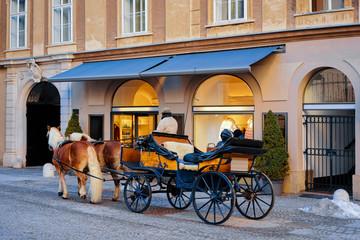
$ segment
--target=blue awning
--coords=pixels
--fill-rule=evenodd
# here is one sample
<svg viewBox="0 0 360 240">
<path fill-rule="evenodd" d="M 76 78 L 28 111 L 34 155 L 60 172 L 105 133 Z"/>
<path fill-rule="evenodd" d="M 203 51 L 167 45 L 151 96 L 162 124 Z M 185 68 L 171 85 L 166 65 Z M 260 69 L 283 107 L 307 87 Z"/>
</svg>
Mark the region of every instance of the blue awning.
<svg viewBox="0 0 360 240">
<path fill-rule="evenodd" d="M 166 56 L 164 57 L 156 57 L 135 59 L 117 60 L 113 61 L 95 62 L 84 63 L 76 67 L 65 72 L 59 74 L 48 79 L 48 81 L 53 82 L 60 82 L 83 81 L 93 80 L 122 79 L 140 79 L 139 73 L 147 70 L 161 63 L 170 57 Z"/>
<path fill-rule="evenodd" d="M 162 76 L 205 74 L 225 73 L 242 72 L 250 71 L 250 66 L 262 59 L 274 51 L 279 46 L 271 46 L 273 47 L 268 47 L 245 49 L 223 51 L 191 54 L 177 55 L 171 58 L 163 63 L 140 74 L 141 77 Z"/>
<path fill-rule="evenodd" d="M 214 52 L 187 54 L 171 56 L 155 57 L 131 59 L 84 63 L 74 68 L 47 79 L 51 82 L 65 82 L 78 81 L 101 80 L 130 79 L 138 79 L 142 77 L 167 76 L 180 75 L 208 74 L 223 73 L 246 72 L 250 71 L 250 66 L 268 55 L 278 48 L 278 46 L 267 47 L 246 49 L 232 50 Z"/>
</svg>

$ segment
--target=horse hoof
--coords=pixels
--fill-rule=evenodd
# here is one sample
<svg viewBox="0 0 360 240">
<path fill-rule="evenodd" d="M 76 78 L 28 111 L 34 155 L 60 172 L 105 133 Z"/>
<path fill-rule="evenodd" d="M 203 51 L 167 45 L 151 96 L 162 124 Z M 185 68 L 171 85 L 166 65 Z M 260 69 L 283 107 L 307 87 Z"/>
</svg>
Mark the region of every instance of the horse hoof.
<svg viewBox="0 0 360 240">
<path fill-rule="evenodd" d="M 86 200 L 87 196 L 86 198 L 86 195 L 80 197 L 84 200 Z"/>
<path fill-rule="evenodd" d="M 91 201 L 90 200 L 90 204 L 95 204 L 95 202 Z"/>
<path fill-rule="evenodd" d="M 117 199 L 112 198 L 112 201 L 117 201 Z"/>
<path fill-rule="evenodd" d="M 58 192 L 58 196 L 62 196 L 63 194 L 63 192 Z"/>
</svg>

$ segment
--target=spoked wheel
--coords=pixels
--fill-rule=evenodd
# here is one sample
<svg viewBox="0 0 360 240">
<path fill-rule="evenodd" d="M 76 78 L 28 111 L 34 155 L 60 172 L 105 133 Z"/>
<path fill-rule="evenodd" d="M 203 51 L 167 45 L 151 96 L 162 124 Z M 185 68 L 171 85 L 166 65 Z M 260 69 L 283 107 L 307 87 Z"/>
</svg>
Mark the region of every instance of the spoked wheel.
<svg viewBox="0 0 360 240">
<path fill-rule="evenodd" d="M 169 180 L 167 186 L 167 192 L 166 190 L 168 200 L 172 206 L 176 209 L 186 209 L 191 203 L 191 198 L 190 200 L 191 192 L 177 187 L 176 177 L 172 176 Z"/>
<path fill-rule="evenodd" d="M 237 176 L 236 178 L 240 187 L 236 194 L 236 206 L 240 213 L 245 217 L 251 219 L 259 219 L 263 218 L 269 214 L 273 207 L 274 203 L 274 195 L 273 186 L 269 178 L 264 174 L 260 172 L 252 171 L 248 175 L 244 176 Z"/>
<path fill-rule="evenodd" d="M 226 221 L 231 215 L 234 209 L 235 203 L 235 192 L 230 181 L 227 176 L 221 173 L 217 172 L 205 172 L 198 177 L 195 182 L 193 189 L 193 206 L 198 216 L 205 222 L 211 224 L 220 224 Z"/>
<path fill-rule="evenodd" d="M 151 201 L 152 193 L 150 184 L 146 177 L 140 175 L 136 175 L 128 178 L 125 184 L 124 189 L 124 199 L 127 206 L 131 211 L 135 212 L 140 213 L 146 210 L 149 206 Z"/>
</svg>

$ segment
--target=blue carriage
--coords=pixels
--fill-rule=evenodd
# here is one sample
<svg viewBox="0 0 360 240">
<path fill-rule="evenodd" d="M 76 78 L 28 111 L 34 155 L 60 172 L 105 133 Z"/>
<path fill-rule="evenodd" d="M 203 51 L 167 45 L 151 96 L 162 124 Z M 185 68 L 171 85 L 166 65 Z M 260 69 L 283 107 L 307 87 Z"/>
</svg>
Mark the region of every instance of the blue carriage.
<svg viewBox="0 0 360 240">
<path fill-rule="evenodd" d="M 143 212 L 149 207 L 153 193 L 166 193 L 169 202 L 175 209 L 185 209 L 192 203 L 196 214 L 205 222 L 211 224 L 220 224 L 229 219 L 235 208 L 246 218 L 255 219 L 261 219 L 268 215 L 274 206 L 274 196 L 272 183 L 266 175 L 259 171 L 253 170 L 254 158 L 266 152 L 262 147 L 263 141 L 246 139 L 230 138 L 221 146 L 205 153 L 200 151 L 191 144 L 187 136 L 154 132 L 145 139 L 140 139 L 137 143 L 137 147 L 122 146 L 120 162 L 132 170 L 125 175 L 128 175 L 124 188 L 124 199 L 127 206 L 131 211 L 139 213 Z M 249 159 L 249 165 L 247 171 L 231 171 L 231 160 L 238 157 Z"/>
</svg>

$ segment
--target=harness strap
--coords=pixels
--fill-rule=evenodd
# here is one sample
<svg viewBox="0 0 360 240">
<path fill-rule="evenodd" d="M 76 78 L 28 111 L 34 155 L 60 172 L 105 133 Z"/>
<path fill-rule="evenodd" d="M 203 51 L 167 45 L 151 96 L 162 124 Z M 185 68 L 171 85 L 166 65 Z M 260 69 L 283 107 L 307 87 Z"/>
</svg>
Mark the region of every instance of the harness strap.
<svg viewBox="0 0 360 240">
<path fill-rule="evenodd" d="M 95 178 L 104 182 L 107 180 L 103 178 L 100 178 L 96 176 L 86 173 L 82 171 L 80 171 L 72 167 L 67 164 L 62 162 L 57 158 L 54 156 L 53 155 L 53 159 L 57 161 L 57 162 L 66 166 L 70 168 L 75 171 L 79 172 L 91 177 Z"/>
</svg>

